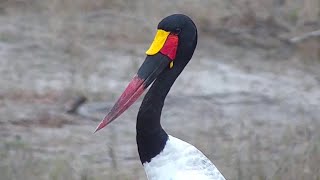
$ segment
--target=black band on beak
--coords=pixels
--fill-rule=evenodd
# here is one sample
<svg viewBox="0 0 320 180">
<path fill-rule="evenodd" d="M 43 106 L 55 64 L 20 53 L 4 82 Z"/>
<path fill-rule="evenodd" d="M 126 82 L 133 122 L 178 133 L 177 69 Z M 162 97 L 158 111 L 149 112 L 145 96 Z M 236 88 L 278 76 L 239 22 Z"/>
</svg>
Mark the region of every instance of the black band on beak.
<svg viewBox="0 0 320 180">
<path fill-rule="evenodd" d="M 169 58 L 167 56 L 160 54 L 162 53 L 158 53 L 152 56 L 147 56 L 144 62 L 139 69 L 137 74 L 140 78 L 145 80 L 144 84 L 147 87 L 151 84 L 162 71 L 167 67 L 170 62 Z"/>
</svg>

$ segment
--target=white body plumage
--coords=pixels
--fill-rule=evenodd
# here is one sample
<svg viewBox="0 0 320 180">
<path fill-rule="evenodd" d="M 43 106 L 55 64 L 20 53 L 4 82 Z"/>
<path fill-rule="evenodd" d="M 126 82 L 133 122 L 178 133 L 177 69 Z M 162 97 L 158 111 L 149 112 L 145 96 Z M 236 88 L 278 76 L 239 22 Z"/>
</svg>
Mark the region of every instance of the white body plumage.
<svg viewBox="0 0 320 180">
<path fill-rule="evenodd" d="M 193 146 L 181 140 L 169 135 L 168 140 L 162 152 L 153 158 L 152 157 L 151 161 L 143 164 L 146 173 L 149 180 L 226 180 L 223 176 L 215 166 L 203 153 Z"/>
</svg>

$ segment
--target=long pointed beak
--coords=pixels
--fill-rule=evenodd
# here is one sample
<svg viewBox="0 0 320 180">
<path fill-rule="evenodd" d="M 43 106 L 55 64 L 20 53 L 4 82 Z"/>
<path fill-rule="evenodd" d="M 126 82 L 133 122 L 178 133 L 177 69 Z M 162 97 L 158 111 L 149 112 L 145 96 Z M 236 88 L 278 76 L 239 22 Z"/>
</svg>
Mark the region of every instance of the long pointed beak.
<svg viewBox="0 0 320 180">
<path fill-rule="evenodd" d="M 104 127 L 110 123 L 122 114 L 126 110 L 141 96 L 144 91 L 157 77 L 164 69 L 169 67 L 170 59 L 166 56 L 162 55 L 160 52 L 152 56 L 147 56 L 144 62 L 139 69 L 138 72 L 131 81 L 125 90 L 110 111 L 100 123 L 94 132 L 96 132 Z"/>
</svg>

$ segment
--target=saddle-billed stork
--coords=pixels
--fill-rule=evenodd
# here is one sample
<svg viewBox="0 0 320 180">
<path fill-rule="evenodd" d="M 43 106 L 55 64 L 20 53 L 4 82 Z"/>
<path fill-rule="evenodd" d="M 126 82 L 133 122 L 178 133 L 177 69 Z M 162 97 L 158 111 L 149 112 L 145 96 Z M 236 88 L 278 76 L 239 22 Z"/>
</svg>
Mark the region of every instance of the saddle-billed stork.
<svg viewBox="0 0 320 180">
<path fill-rule="evenodd" d="M 152 84 L 151 88 L 146 94 L 138 113 L 136 127 L 136 138 L 139 156 L 149 180 L 225 180 L 223 176 L 215 166 L 206 156 L 193 146 L 181 140 L 167 134 L 161 125 L 160 118 L 165 99 L 171 87 L 179 75 L 190 60 L 193 54 L 197 44 L 197 29 L 194 23 L 188 16 L 180 14 L 173 14 L 163 19 L 158 25 L 158 29 L 155 37 L 150 47 L 146 52 L 147 56 L 145 60 L 134 77 L 118 100 L 110 111 L 97 127 L 95 132 L 101 129 L 114 120 L 135 102 L 148 86 Z"/>
</svg>

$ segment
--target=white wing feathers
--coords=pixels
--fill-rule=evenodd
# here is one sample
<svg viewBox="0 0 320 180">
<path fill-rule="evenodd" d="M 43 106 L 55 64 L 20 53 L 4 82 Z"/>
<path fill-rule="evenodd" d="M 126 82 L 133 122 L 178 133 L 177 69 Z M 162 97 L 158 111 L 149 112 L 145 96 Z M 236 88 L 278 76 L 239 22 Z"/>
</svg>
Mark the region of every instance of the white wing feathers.
<svg viewBox="0 0 320 180">
<path fill-rule="evenodd" d="M 143 164 L 145 169 L 145 171 L 149 180 L 226 180 L 223 176 L 211 161 L 201 152 L 193 146 L 183 141 L 171 136 L 170 135 L 168 140 L 163 151 L 155 157 L 151 159 L 151 162 Z"/>
</svg>

